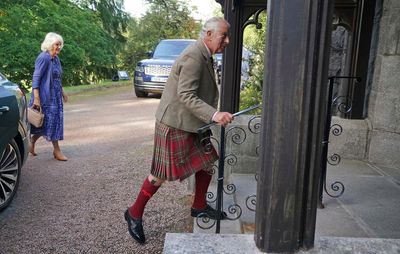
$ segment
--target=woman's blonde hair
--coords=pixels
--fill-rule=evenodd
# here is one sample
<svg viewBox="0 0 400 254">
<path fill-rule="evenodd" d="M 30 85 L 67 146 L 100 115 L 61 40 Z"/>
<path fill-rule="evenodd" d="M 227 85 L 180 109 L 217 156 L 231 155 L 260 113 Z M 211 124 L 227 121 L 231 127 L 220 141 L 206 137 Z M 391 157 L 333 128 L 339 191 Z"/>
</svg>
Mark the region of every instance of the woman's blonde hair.
<svg viewBox="0 0 400 254">
<path fill-rule="evenodd" d="M 60 50 L 63 48 L 64 44 L 63 38 L 58 34 L 53 32 L 49 32 L 45 37 L 45 38 L 41 45 L 41 50 L 44 52 L 52 50 L 55 43 L 59 42 L 61 43 Z"/>
</svg>

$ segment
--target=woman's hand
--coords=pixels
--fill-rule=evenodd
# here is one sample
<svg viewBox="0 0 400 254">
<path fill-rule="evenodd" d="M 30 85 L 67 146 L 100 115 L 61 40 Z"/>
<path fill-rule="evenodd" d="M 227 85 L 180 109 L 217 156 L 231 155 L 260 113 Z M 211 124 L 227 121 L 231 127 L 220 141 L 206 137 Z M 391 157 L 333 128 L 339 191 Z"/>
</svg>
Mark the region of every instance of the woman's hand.
<svg viewBox="0 0 400 254">
<path fill-rule="evenodd" d="M 40 102 L 40 100 L 35 100 L 34 98 L 33 107 L 39 109 L 41 105 Z"/>
<path fill-rule="evenodd" d="M 39 93 L 39 89 L 33 89 L 33 95 L 31 96 L 34 96 L 33 104 L 33 108 L 40 109 L 41 105 Z"/>
<path fill-rule="evenodd" d="M 32 106 L 33 109 L 40 111 L 40 104 L 35 104 L 35 102 Z"/>
<path fill-rule="evenodd" d="M 65 103 L 66 102 L 68 101 L 68 97 L 66 93 L 62 92 L 62 96 Z"/>
</svg>

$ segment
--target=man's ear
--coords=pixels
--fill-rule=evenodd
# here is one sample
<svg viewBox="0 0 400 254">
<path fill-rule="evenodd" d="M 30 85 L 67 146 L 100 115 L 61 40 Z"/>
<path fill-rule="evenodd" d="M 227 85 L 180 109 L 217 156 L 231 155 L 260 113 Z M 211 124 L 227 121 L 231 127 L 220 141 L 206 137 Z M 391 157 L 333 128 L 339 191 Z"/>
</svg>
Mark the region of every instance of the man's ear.
<svg viewBox="0 0 400 254">
<path fill-rule="evenodd" d="M 212 33 L 213 32 L 209 30 L 209 31 L 206 32 L 207 37 L 211 37 Z"/>
</svg>

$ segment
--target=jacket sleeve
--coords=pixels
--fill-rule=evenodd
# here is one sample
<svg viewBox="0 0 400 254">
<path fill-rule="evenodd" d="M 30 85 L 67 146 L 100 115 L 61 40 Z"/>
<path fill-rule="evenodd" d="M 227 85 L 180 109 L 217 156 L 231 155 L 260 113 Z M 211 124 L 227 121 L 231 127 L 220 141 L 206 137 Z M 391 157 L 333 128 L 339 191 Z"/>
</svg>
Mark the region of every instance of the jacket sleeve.
<svg viewBox="0 0 400 254">
<path fill-rule="evenodd" d="M 177 89 L 177 94 L 179 99 L 190 112 L 198 118 L 204 122 L 210 122 L 214 113 L 217 112 L 215 108 L 208 104 L 198 96 L 197 92 L 200 85 L 206 85 L 202 79 L 203 75 L 207 72 L 207 66 L 203 63 L 191 57 L 187 56 L 184 60 L 179 67 L 180 74 Z"/>
<path fill-rule="evenodd" d="M 32 88 L 40 88 L 41 80 L 43 77 L 44 73 L 46 73 L 49 63 L 49 59 L 47 59 L 44 55 L 40 54 L 37 58 L 35 62 L 35 67 L 33 75 L 32 86 Z"/>
</svg>

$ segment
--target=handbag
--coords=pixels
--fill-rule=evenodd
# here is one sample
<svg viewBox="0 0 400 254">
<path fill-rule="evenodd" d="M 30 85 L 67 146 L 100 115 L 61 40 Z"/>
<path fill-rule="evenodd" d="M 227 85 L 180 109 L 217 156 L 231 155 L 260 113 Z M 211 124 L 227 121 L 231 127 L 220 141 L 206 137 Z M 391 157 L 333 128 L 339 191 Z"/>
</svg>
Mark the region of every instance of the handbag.
<svg viewBox="0 0 400 254">
<path fill-rule="evenodd" d="M 27 111 L 28 111 L 27 114 L 28 122 L 34 126 L 38 128 L 42 126 L 43 125 L 44 115 L 42 112 L 42 110 L 40 106 L 39 109 L 33 108 L 34 107 L 29 107 Z"/>
</svg>

